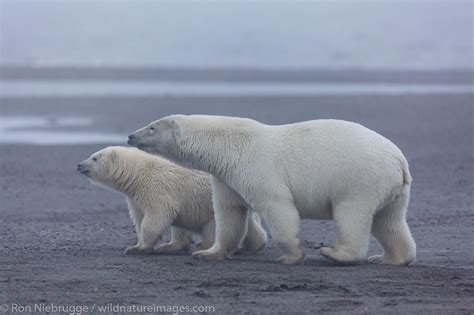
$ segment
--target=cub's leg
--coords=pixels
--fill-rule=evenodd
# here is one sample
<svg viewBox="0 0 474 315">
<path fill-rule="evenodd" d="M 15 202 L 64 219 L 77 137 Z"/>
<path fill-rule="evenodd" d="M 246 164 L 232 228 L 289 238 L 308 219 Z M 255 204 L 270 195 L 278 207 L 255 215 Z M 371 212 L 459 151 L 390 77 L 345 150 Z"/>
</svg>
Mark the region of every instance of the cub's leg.
<svg viewBox="0 0 474 315">
<path fill-rule="evenodd" d="M 216 228 L 216 235 L 214 243 L 212 247 L 206 250 L 197 251 L 193 253 L 193 257 L 203 259 L 221 260 L 229 257 L 232 252 L 238 247 L 247 231 L 247 223 L 248 209 L 245 203 L 241 197 L 225 183 L 213 176 L 212 177 L 213 203 Z"/>
<path fill-rule="evenodd" d="M 158 251 L 166 252 L 185 251 L 189 251 L 191 246 L 193 233 L 187 230 L 173 226 L 171 229 L 171 238 L 170 242 L 163 244 L 159 245 L 157 248 Z"/>
<path fill-rule="evenodd" d="M 264 247 L 267 241 L 267 235 L 265 231 L 261 225 L 261 221 L 259 215 L 255 212 L 252 211 L 249 215 L 248 222 L 248 230 L 243 242 L 243 246 L 246 251 L 250 253 L 256 253 Z"/>
<path fill-rule="evenodd" d="M 287 202 L 285 203 L 277 203 L 264 207 L 257 208 L 262 210 L 260 213 L 267 224 L 272 238 L 282 249 L 285 254 L 276 261 L 286 264 L 299 264 L 303 263 L 305 254 L 301 245 L 301 242 L 297 237 L 299 230 L 300 219 L 298 211 L 292 203 Z"/>
<path fill-rule="evenodd" d="M 137 238 L 140 234 L 140 229 L 141 225 L 144 215 L 143 211 L 137 206 L 133 204 L 131 200 L 127 198 L 127 201 L 130 215 L 134 224 L 136 230 Z"/>
<path fill-rule="evenodd" d="M 369 262 L 374 263 L 398 265 L 407 265 L 415 260 L 416 252 L 416 246 L 406 221 L 406 210 L 408 206 L 409 196 L 410 192 L 407 186 L 404 192 L 392 203 L 375 214 L 372 229 L 373 236 L 380 242 L 384 250 L 383 255 L 377 255 L 369 257 Z"/>
<path fill-rule="evenodd" d="M 130 215 L 134 224 L 136 233 L 138 239 L 140 238 L 141 230 L 141 226 L 144 215 L 143 211 L 137 206 L 134 205 L 131 200 L 127 198 L 127 201 Z M 138 246 L 138 245 L 139 244 L 135 245 Z"/>
<path fill-rule="evenodd" d="M 327 247 L 322 247 L 320 251 L 322 255 L 329 259 L 341 264 L 355 264 L 366 260 L 368 248 L 370 231 L 372 223 L 373 214 L 376 210 L 367 209 L 367 204 L 355 201 L 344 201 L 336 205 L 333 210 L 333 215 L 335 223 L 337 236 L 337 242 L 335 248 Z"/>
<path fill-rule="evenodd" d="M 158 211 L 151 213 L 145 213 L 141 225 L 140 231 L 139 240 L 138 244 L 132 247 L 127 248 L 125 252 L 127 254 L 151 254 L 154 250 L 154 246 L 161 236 L 165 230 L 171 223 L 171 218 L 162 214 L 162 213 Z"/>
<path fill-rule="evenodd" d="M 206 250 L 210 248 L 214 243 L 215 239 L 215 230 L 216 228 L 214 219 L 208 223 L 204 225 L 201 231 L 201 243 L 196 246 L 196 250 L 194 251 Z"/>
</svg>

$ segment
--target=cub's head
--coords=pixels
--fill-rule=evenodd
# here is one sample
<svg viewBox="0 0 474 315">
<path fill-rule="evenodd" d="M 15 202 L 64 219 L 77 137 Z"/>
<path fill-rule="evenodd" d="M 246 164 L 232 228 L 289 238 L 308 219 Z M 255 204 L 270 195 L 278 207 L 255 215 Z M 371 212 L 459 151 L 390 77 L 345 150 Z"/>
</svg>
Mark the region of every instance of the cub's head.
<svg viewBox="0 0 474 315">
<path fill-rule="evenodd" d="M 87 159 L 81 162 L 77 166 L 77 171 L 89 178 L 91 182 L 106 185 L 104 186 L 110 187 L 114 180 L 113 175 L 117 169 L 119 165 L 120 154 L 121 150 L 127 148 L 115 147 L 108 147 L 94 153 Z"/>
<path fill-rule="evenodd" d="M 155 121 L 129 135 L 128 140 L 128 144 L 146 152 L 154 154 L 159 154 L 176 161 L 178 158 L 180 149 L 179 146 L 179 139 L 182 134 L 182 126 L 185 116 L 179 115 L 173 115 Z"/>
</svg>

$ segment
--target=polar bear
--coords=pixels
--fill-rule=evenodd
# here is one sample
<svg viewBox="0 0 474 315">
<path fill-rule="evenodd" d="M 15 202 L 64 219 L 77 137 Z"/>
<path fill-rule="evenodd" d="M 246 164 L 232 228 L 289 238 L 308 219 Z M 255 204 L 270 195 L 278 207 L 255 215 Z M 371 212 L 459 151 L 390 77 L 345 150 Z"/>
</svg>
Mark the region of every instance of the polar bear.
<svg viewBox="0 0 474 315">
<path fill-rule="evenodd" d="M 148 154 L 135 148 L 118 147 L 109 147 L 92 154 L 89 158 L 78 164 L 77 170 L 85 175 L 93 182 L 122 193 L 126 196 L 131 217 L 134 223 L 138 239 L 138 244 L 126 249 L 125 254 L 149 254 L 154 251 L 154 247 L 167 227 L 171 226 L 171 241 L 158 247 L 159 251 L 169 252 L 187 250 L 191 247 L 193 233 L 201 236 L 201 249 L 207 249 L 214 243 L 215 223 L 212 205 L 212 195 L 211 180 L 209 174 L 184 168 L 174 164 L 162 158 Z M 252 213 L 248 219 L 248 231 L 243 243 L 244 249 L 254 254 L 265 245 L 267 238 L 266 233 L 261 226 L 260 219 L 256 213 Z M 241 219 L 245 222 L 247 217 Z"/>
<path fill-rule="evenodd" d="M 159 154 L 183 166 L 212 173 L 213 197 L 216 221 L 216 238 L 212 248 L 194 253 L 197 258 L 224 259 L 243 237 L 245 229 L 244 219 L 247 208 L 257 211 L 268 226 L 273 238 L 285 252 L 278 260 L 286 264 L 303 263 L 304 253 L 298 235 L 300 218 L 317 219 L 334 219 L 336 228 L 337 240 L 335 247 L 323 247 L 320 251 L 323 256 L 342 264 L 355 264 L 366 260 L 370 231 L 381 244 L 385 253 L 368 258 L 370 262 L 384 264 L 407 265 L 415 259 L 416 247 L 406 221 L 406 211 L 409 200 L 411 178 L 407 161 L 400 150 L 389 140 L 360 124 L 339 120 L 316 120 L 284 125 L 266 125 L 251 119 L 200 115 L 172 115 L 153 122 L 129 136 L 129 144 L 150 153 Z"/>
</svg>

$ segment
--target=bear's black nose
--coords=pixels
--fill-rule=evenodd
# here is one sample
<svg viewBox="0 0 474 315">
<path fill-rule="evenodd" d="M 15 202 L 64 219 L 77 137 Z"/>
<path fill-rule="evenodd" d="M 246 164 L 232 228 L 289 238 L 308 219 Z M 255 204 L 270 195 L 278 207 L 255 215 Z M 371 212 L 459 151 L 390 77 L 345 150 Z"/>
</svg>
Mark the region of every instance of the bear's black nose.
<svg viewBox="0 0 474 315">
<path fill-rule="evenodd" d="M 89 172 L 89 171 L 84 165 L 80 163 L 80 164 L 77 165 L 77 171 L 78 171 L 83 174 L 88 174 Z"/>
<path fill-rule="evenodd" d="M 131 134 L 128 136 L 128 140 L 132 140 L 136 138 L 135 137 L 133 134 Z"/>
</svg>

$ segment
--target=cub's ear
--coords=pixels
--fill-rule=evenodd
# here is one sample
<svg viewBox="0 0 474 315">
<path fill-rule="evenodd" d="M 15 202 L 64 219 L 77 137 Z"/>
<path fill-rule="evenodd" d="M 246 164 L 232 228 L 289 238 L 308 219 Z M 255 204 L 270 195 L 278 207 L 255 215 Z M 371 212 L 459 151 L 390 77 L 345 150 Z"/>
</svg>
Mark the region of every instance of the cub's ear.
<svg viewBox="0 0 474 315">
<path fill-rule="evenodd" d="M 178 120 L 173 118 L 172 120 L 171 118 L 171 125 L 173 132 L 173 133 L 177 139 L 178 138 L 181 137 L 183 131 L 181 125 L 179 121 L 178 123 Z"/>
</svg>

